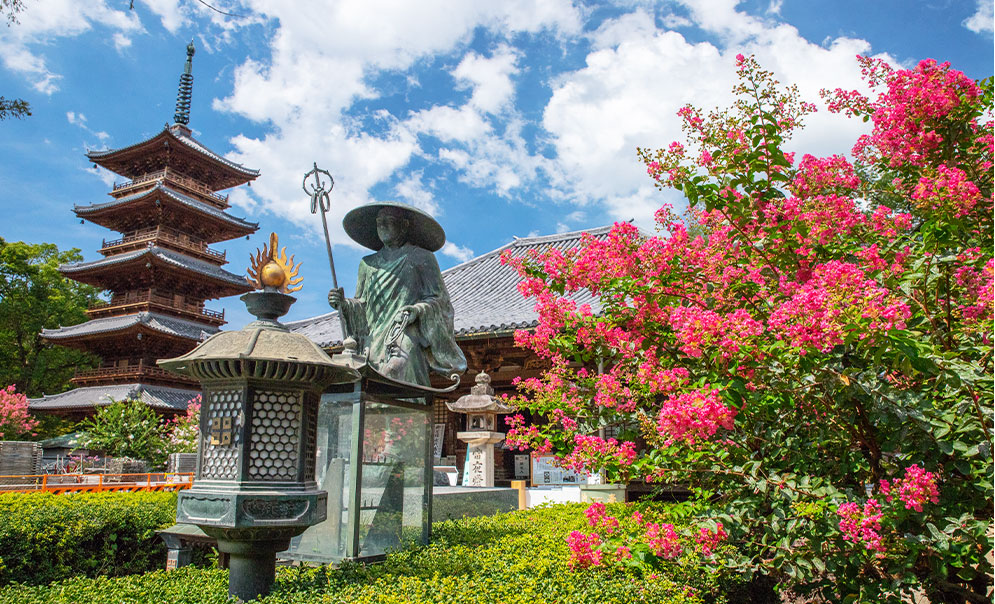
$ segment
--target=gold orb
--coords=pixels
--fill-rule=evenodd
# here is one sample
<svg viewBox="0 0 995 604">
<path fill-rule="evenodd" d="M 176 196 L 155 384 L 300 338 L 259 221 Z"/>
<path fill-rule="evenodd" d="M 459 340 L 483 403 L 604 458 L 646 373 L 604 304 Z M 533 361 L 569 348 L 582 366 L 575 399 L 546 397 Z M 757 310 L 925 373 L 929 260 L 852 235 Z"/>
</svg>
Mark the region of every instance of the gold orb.
<svg viewBox="0 0 995 604">
<path fill-rule="evenodd" d="M 287 277 L 283 269 L 278 263 L 271 261 L 264 266 L 260 272 L 260 279 L 263 286 L 280 288 L 285 282 Z"/>
</svg>

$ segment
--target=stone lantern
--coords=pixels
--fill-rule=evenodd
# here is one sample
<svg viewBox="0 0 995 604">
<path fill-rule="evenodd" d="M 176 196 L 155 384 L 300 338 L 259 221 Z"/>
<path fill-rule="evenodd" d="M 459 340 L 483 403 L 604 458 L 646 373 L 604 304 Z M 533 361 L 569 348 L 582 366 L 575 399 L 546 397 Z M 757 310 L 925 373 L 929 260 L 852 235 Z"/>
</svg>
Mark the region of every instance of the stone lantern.
<svg viewBox="0 0 995 604">
<path fill-rule="evenodd" d="M 452 403 L 446 403 L 450 411 L 467 414 L 467 431 L 457 432 L 457 437 L 468 444 L 464 486 L 483 487 L 494 487 L 494 467 L 495 463 L 494 446 L 506 438 L 503 432 L 496 432 L 497 415 L 511 413 L 514 409 L 495 398 L 493 389 L 490 385 L 491 379 L 488 374 L 481 372 L 475 378 L 476 383 L 471 389 L 471 393 L 462 397 Z"/>
<path fill-rule="evenodd" d="M 218 549 L 230 555 L 229 593 L 244 601 L 268 593 L 274 579 L 276 552 L 287 549 L 292 537 L 325 518 L 327 493 L 318 489 L 315 477 L 317 415 L 320 395 L 331 384 L 356 382 L 360 376 L 354 369 L 336 364 L 319 347 L 302 335 L 291 333 L 276 320 L 285 314 L 296 299 L 286 293 L 298 282 L 292 260 L 278 254 L 276 234 L 271 235 L 271 249 L 258 253 L 249 272 L 263 290 L 246 294 L 241 298 L 257 319 L 239 331 L 217 333 L 185 356 L 158 361 L 163 368 L 199 379 L 203 390 L 198 461 L 193 487 L 178 494 L 177 522 L 196 525 L 218 541 Z"/>
</svg>

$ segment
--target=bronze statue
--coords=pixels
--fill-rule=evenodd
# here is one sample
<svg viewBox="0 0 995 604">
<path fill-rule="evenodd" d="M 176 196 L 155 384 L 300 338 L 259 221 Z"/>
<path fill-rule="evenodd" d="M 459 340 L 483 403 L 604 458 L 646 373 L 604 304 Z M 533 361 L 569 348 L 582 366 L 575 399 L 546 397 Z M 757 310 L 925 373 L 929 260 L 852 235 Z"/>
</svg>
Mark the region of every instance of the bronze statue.
<svg viewBox="0 0 995 604">
<path fill-rule="evenodd" d="M 449 376 L 466 371 L 466 359 L 454 339 L 453 320 L 454 312 L 434 253 L 445 244 L 445 234 L 441 226 L 429 215 L 410 206 L 391 202 L 377 202 L 354 208 L 343 219 L 344 230 L 352 239 L 376 252 L 363 258 L 360 263 L 355 298 L 345 298 L 342 288 L 330 289 L 328 303 L 340 312 L 346 337 L 355 338 L 359 350 L 367 353 L 370 364 L 382 374 L 396 380 L 424 386 L 430 386 L 430 371 Z"/>
</svg>

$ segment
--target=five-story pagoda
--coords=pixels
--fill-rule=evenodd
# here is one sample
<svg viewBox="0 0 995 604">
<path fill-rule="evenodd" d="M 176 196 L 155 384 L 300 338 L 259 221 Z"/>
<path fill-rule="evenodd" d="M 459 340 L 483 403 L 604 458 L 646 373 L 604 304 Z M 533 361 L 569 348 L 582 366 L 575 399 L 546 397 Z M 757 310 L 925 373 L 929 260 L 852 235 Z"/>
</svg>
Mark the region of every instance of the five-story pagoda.
<svg viewBox="0 0 995 604">
<path fill-rule="evenodd" d="M 31 410 L 81 416 L 115 399 L 138 398 L 165 414 L 184 410 L 188 400 L 197 394 L 197 383 L 157 367 L 155 359 L 182 356 L 225 323 L 223 312 L 204 307 L 207 300 L 244 293 L 251 289 L 245 278 L 222 269 L 227 255 L 208 245 L 254 233 L 259 226 L 228 214 L 228 197 L 217 192 L 253 181 L 260 173 L 227 160 L 195 140 L 188 126 L 193 77 L 191 71 L 194 48 L 191 42 L 179 88 L 174 123 L 147 140 L 119 149 L 87 152 L 89 160 L 129 180 L 114 185 L 109 202 L 74 207 L 77 216 L 120 233 L 119 237 L 102 242 L 102 259 L 60 266 L 60 271 L 69 278 L 112 292 L 109 300 L 88 309 L 89 322 L 43 331 L 42 336 L 51 343 L 89 350 L 103 359 L 99 369 L 78 372 L 72 381 L 77 389 L 31 401 Z"/>
</svg>

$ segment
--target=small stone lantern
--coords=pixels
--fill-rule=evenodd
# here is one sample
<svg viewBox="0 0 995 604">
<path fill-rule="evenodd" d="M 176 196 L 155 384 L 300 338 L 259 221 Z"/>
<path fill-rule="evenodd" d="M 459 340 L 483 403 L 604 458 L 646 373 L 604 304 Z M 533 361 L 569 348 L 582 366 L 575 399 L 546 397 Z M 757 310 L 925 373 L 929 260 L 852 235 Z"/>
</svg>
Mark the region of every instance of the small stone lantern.
<svg viewBox="0 0 995 604">
<path fill-rule="evenodd" d="M 184 356 L 158 361 L 163 368 L 199 379 L 203 390 L 198 461 L 193 487 L 178 494 L 177 522 L 197 525 L 208 535 L 217 539 L 219 551 L 230 554 L 229 593 L 245 601 L 268 593 L 274 580 L 276 553 L 286 549 L 294 536 L 325 519 L 327 493 L 318 489 L 315 477 L 317 415 L 320 395 L 327 385 L 359 381 L 356 370 L 335 364 L 321 349 L 304 336 L 291 333 L 276 320 L 287 313 L 295 298 L 286 293 L 300 289 L 288 287 L 300 282 L 291 258 L 288 263 L 284 250 L 278 255 L 276 234 L 271 235 L 269 251 L 266 247 L 253 260 L 250 282 L 263 290 L 241 296 L 249 311 L 258 318 L 240 331 L 219 332 Z"/>
<path fill-rule="evenodd" d="M 452 403 L 446 403 L 450 411 L 467 414 L 467 431 L 457 432 L 457 437 L 468 444 L 464 486 L 481 487 L 494 487 L 495 444 L 504 440 L 506 434 L 496 431 L 497 415 L 511 413 L 514 409 L 495 398 L 489 375 L 481 371 L 475 378 L 476 383 L 471 389 L 471 393 L 462 397 Z"/>
</svg>

